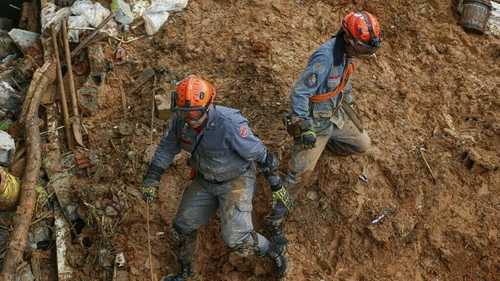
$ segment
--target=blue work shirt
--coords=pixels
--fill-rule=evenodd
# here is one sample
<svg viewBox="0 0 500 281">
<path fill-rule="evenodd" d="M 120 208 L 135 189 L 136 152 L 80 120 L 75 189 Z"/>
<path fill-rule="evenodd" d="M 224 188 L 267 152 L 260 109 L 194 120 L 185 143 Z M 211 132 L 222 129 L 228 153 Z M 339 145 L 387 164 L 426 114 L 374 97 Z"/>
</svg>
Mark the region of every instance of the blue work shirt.
<svg viewBox="0 0 500 281">
<path fill-rule="evenodd" d="M 311 103 L 309 99 L 311 96 L 323 94 L 335 90 L 342 80 L 344 69 L 351 59 L 346 56 L 344 39 L 341 35 L 330 39 L 319 47 L 310 57 L 306 68 L 295 83 L 290 93 L 292 110 L 293 115 L 305 120 L 312 120 L 314 130 L 320 134 L 331 126 L 333 122 L 338 128 L 342 128 L 344 123 L 344 113 L 341 108 L 334 115 L 333 112 L 339 103 L 342 95 L 338 95 L 325 102 L 315 103 Z M 349 79 L 343 92 L 343 96 L 344 102 L 352 102 L 351 92 L 352 88 L 351 79 Z"/>
<path fill-rule="evenodd" d="M 244 173 L 254 162 L 262 163 L 266 160 L 267 150 L 261 140 L 254 135 L 248 125 L 248 120 L 242 116 L 239 110 L 221 106 L 211 106 L 208 112 L 208 119 L 205 127 L 200 133 L 189 126 L 179 115 L 175 114 L 170 121 L 170 127 L 160 141 L 151 164 L 165 170 L 170 166 L 175 156 L 182 149 L 192 154 L 187 164 L 198 172 L 204 179 L 209 181 L 224 182 L 237 177 Z"/>
</svg>

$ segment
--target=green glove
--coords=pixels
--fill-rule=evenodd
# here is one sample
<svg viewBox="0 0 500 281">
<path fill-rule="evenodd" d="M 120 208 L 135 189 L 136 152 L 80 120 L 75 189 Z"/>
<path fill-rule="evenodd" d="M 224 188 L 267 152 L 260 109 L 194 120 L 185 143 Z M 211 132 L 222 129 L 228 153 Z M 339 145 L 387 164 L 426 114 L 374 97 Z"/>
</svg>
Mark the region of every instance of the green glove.
<svg viewBox="0 0 500 281">
<path fill-rule="evenodd" d="M 290 212 L 293 208 L 293 202 L 285 186 L 280 186 L 282 187 L 272 192 L 273 201 L 273 205 L 277 202 L 281 202 Z"/>
<path fill-rule="evenodd" d="M 144 199 L 147 203 L 151 203 L 155 201 L 157 197 L 158 189 L 158 187 L 156 186 L 143 186 L 141 189 Z"/>
<path fill-rule="evenodd" d="M 306 149 L 311 149 L 315 147 L 316 139 L 316 133 L 312 130 L 306 130 L 308 131 L 304 131 L 301 135 L 301 140 L 302 146 Z"/>
</svg>

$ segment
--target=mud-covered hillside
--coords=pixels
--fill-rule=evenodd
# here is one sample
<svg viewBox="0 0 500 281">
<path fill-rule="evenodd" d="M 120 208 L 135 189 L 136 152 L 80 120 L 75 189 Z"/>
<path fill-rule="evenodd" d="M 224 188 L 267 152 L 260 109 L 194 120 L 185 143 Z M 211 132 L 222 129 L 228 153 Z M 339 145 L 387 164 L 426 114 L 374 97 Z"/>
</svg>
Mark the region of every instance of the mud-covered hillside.
<svg viewBox="0 0 500 281">
<path fill-rule="evenodd" d="M 364 156 L 336 157 L 325 151 L 319 162 L 312 185 L 303 187 L 295 212 L 288 221 L 285 229 L 290 242 L 288 251 L 291 265 L 287 280 L 343 280 L 347 281 L 414 280 L 500 280 L 500 244 L 499 240 L 500 180 L 500 38 L 489 35 L 468 34 L 460 27 L 451 1 L 392 1 L 370 0 L 366 9 L 378 17 L 384 30 L 383 47 L 374 58 L 360 61 L 353 79 L 355 105 L 373 142 L 373 150 Z M 154 129 L 150 129 L 152 94 L 171 90 L 170 81 L 195 72 L 210 80 L 217 86 L 217 103 L 238 108 L 248 117 L 254 130 L 272 149 L 280 152 L 284 172 L 292 143 L 281 122 L 282 114 L 289 108 L 288 91 L 312 52 L 339 29 L 341 18 L 353 8 L 348 1 L 191 0 L 185 11 L 172 16 L 162 32 L 153 37 L 121 45 L 126 54 L 125 63 L 116 64 L 108 77 L 108 90 L 99 97 L 100 113 L 83 121 L 90 135 L 90 150 L 96 151 L 101 161 L 97 172 L 91 178 L 81 177 L 75 180 L 74 189 L 80 200 L 98 209 L 116 201 L 119 214 L 108 227 L 97 223 L 84 228 L 83 233 L 92 243 L 74 246 L 74 258 L 82 280 L 105 280 L 105 270 L 97 266 L 98 249 L 107 248 L 113 253 L 125 252 L 131 280 L 149 280 L 146 227 L 146 207 L 137 191 L 151 151 L 149 134 L 153 131 L 153 144 L 158 143 L 167 123 L 154 119 Z M 225 249 L 220 235 L 218 222 L 216 218 L 210 226 L 203 228 L 198 242 L 197 271 L 200 280 L 271 280 L 269 264 L 259 261 L 238 259 Z M 189 174 L 182 156 L 164 177 L 159 204 L 153 204 L 151 226 L 153 265 L 158 276 L 177 269 L 169 227 Z M 127 98 L 129 111 L 122 113 L 120 92 L 133 87 L 133 80 L 146 66 L 163 70 L 163 76 Z M 270 205 L 270 195 L 264 180 L 260 179 L 254 209 L 255 225 L 261 230 Z M 112 60 L 117 59 L 114 50 L 108 46 L 105 53 Z M 82 203 L 82 215 L 91 216 L 90 206 Z M 370 223 L 382 213 L 388 214 L 377 224 Z M 425 164 L 424 156 L 435 177 L 435 183 Z M 358 178 L 364 173 L 368 178 L 367 183 Z M 141 26 L 131 32 L 142 33 Z"/>
</svg>

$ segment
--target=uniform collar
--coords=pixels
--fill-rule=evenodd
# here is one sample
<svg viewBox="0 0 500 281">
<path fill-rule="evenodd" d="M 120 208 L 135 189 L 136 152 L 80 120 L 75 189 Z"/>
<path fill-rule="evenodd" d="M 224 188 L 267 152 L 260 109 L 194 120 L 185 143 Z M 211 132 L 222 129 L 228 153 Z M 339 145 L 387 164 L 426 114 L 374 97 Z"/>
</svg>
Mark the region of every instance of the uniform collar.
<svg viewBox="0 0 500 281">
<path fill-rule="evenodd" d="M 335 40 L 333 48 L 333 64 L 334 66 L 338 66 L 346 63 L 346 59 L 345 48 L 346 43 L 344 39 L 344 32 L 345 31 L 341 30 L 334 36 Z"/>
<path fill-rule="evenodd" d="M 216 127 L 217 120 L 216 119 L 216 106 L 212 104 L 209 108 L 207 113 L 208 115 L 208 120 L 205 129 L 208 130 L 212 129 Z"/>
</svg>

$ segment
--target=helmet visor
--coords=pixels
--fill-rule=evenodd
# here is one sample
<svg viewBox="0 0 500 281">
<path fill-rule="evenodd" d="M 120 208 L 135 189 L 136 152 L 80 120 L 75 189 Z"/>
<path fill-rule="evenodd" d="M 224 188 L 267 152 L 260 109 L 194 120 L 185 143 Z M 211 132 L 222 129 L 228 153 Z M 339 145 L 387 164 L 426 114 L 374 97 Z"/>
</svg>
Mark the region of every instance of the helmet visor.
<svg viewBox="0 0 500 281">
<path fill-rule="evenodd" d="M 359 40 L 352 38 L 349 41 L 349 42 L 356 55 L 371 55 L 375 53 L 379 48 L 381 44 L 376 44 L 374 45 L 365 43 Z"/>
<path fill-rule="evenodd" d="M 182 119 L 183 119 L 187 121 L 195 121 L 200 120 L 203 116 L 205 112 L 204 110 L 180 110 L 179 113 Z"/>
</svg>

